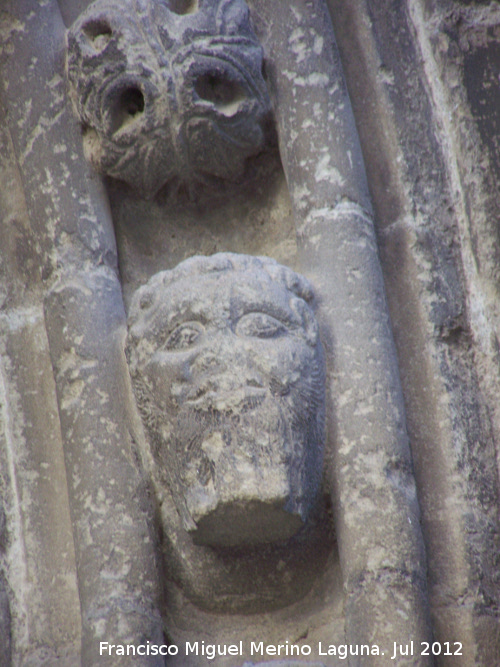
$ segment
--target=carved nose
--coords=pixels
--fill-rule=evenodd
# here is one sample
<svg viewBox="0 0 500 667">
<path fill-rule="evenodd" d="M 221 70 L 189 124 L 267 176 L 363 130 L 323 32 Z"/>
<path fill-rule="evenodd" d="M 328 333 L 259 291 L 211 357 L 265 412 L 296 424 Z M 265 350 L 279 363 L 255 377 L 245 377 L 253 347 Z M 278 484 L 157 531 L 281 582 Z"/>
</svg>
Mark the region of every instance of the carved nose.
<svg viewBox="0 0 500 667">
<path fill-rule="evenodd" d="M 244 401 L 248 394 L 252 396 L 262 393 L 266 385 L 265 380 L 257 370 L 253 368 L 244 350 L 239 348 L 231 339 L 224 339 L 204 350 L 194 360 L 192 368 L 192 379 L 196 385 L 195 398 L 200 399 L 210 397 L 224 397 L 233 396 L 235 401 Z"/>
<path fill-rule="evenodd" d="M 199 374 L 199 387 L 206 387 L 206 391 L 225 393 L 247 387 L 255 389 L 262 389 L 266 386 L 263 378 L 255 371 L 247 365 L 235 364 L 228 363 L 222 367 L 215 364 L 208 366 L 205 361 L 202 372 Z"/>
<path fill-rule="evenodd" d="M 245 92 L 241 84 L 233 78 L 228 73 L 221 71 L 214 70 L 204 73 L 196 78 L 193 85 L 195 95 L 200 99 L 211 104 L 214 109 L 225 116 L 229 117 L 233 116 L 238 112 L 246 97 Z"/>
</svg>

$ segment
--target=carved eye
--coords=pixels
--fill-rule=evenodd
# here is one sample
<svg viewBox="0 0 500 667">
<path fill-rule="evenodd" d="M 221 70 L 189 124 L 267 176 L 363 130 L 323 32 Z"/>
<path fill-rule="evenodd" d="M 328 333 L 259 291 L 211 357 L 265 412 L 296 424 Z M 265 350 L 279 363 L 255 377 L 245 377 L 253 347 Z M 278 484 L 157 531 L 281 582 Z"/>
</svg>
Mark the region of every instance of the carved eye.
<svg viewBox="0 0 500 667">
<path fill-rule="evenodd" d="M 238 322 L 235 331 L 237 335 L 264 338 L 272 338 L 281 334 L 287 330 L 284 324 L 275 318 L 267 314 L 263 313 L 254 312 L 244 315 Z"/>
<path fill-rule="evenodd" d="M 102 19 L 94 19 L 87 22 L 82 28 L 85 35 L 96 51 L 102 51 L 109 42 L 112 36 L 112 30 L 106 20 Z"/>
<path fill-rule="evenodd" d="M 212 103 L 218 111 L 227 116 L 230 117 L 236 114 L 245 99 L 245 93 L 242 87 L 238 82 L 233 80 L 226 75 L 216 72 L 208 72 L 197 79 L 194 84 L 194 88 L 196 93 L 201 99 Z"/>
<path fill-rule="evenodd" d="M 165 344 L 164 349 L 173 351 L 186 349 L 195 345 L 198 340 L 205 330 L 202 324 L 198 322 L 186 322 L 175 328 L 168 338 Z"/>
<path fill-rule="evenodd" d="M 168 0 L 167 5 L 171 11 L 179 15 L 183 15 L 196 13 L 199 8 L 199 0 Z"/>
</svg>

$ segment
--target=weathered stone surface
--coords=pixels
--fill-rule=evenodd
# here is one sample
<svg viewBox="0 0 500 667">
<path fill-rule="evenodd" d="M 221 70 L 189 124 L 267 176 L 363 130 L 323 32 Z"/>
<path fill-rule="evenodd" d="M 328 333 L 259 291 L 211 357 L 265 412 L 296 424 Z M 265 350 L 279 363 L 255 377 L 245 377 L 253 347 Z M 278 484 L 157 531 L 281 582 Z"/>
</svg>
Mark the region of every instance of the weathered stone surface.
<svg viewBox="0 0 500 667">
<path fill-rule="evenodd" d="M 3 667 L 9 667 L 11 664 L 12 655 L 11 648 L 11 621 L 10 604 L 6 580 L 3 574 L 0 574 L 0 665 Z M 5 526 L 3 526 L 3 532 L 0 533 L 0 540 L 2 536 L 6 540 L 5 530 Z"/>
<path fill-rule="evenodd" d="M 7 142 L 2 136 L 2 174 L 8 187 L 2 190 L 2 247 L 9 251 L 2 255 L 3 282 L 2 342 L 9 342 L 4 356 L 7 384 L 1 424 L 8 437 L 1 441 L 2 475 L 9 471 L 7 526 L 12 539 L 7 550 L 7 582 L 11 603 L 13 660 L 23 664 L 40 665 L 44 659 L 55 665 L 103 664 L 94 630 L 102 631 L 102 609 L 114 609 L 109 618 L 116 638 L 142 634 L 161 635 L 159 616 L 154 610 L 156 595 L 154 567 L 144 568 L 144 562 L 154 563 L 153 545 L 144 538 L 143 510 L 130 495 L 124 500 L 138 516 L 138 522 L 121 523 L 124 553 L 133 545 L 143 553 L 151 553 L 137 569 L 138 579 L 125 571 L 119 548 L 114 551 L 109 538 L 115 528 L 107 503 L 98 495 L 91 477 L 70 467 L 73 446 L 91 468 L 96 460 L 88 459 L 74 423 L 62 431 L 58 411 L 70 406 L 78 423 L 78 368 L 73 366 L 75 375 L 69 379 L 70 390 L 55 381 L 53 369 L 58 363 L 57 343 L 66 336 L 88 350 L 95 332 L 75 333 L 84 324 L 91 326 L 84 308 L 83 321 L 52 317 L 49 298 L 43 311 L 43 299 L 61 276 L 63 266 L 76 285 L 78 272 L 93 274 L 91 269 L 117 265 L 113 230 L 103 186 L 91 173 L 83 155 L 80 132 L 67 98 L 64 71 L 64 30 L 56 0 L 43 3 L 24 1 L 3 4 L 0 61 L 4 85 L 1 92 L 7 119 Z M 104 438 L 110 423 L 103 393 L 94 405 L 102 413 L 84 416 L 93 423 L 94 447 L 106 446 L 107 457 L 111 440 Z M 80 528 L 86 537 L 90 528 L 77 510 L 80 497 L 90 501 L 90 515 L 97 507 L 92 546 L 79 537 Z M 124 354 L 111 357 L 120 370 L 107 376 L 113 393 L 117 376 L 128 382 Z M 112 338 L 116 350 L 121 350 L 119 337 L 101 329 L 99 336 Z M 131 392 L 124 391 L 119 403 L 132 407 Z M 126 594 L 120 599 L 119 579 L 126 580 Z M 77 588 L 90 572 L 83 594 L 78 596 Z M 116 313 L 122 300 L 118 289 L 118 300 L 109 309 Z M 140 614 L 141 603 L 151 611 L 149 617 Z M 150 572 L 151 587 L 140 586 Z M 11 171 L 4 169 L 11 150 Z M 130 440 L 122 438 L 118 447 L 126 447 Z M 92 301 L 84 280 L 82 291 Z M 141 497 L 139 474 L 134 481 Z M 62 322 L 64 333 L 57 331 L 57 321 Z M 108 271 L 119 287 L 114 269 Z M 69 404 L 60 406 L 64 392 Z M 10 456 L 10 465 L 4 466 L 4 457 Z M 115 320 L 104 318 L 104 327 Z M 66 360 L 73 360 L 70 346 Z M 91 580 L 99 582 L 91 591 Z M 82 439 L 90 435 L 82 429 Z M 98 383 L 88 385 L 90 392 Z M 51 330 L 47 338 L 46 322 Z M 123 414 L 117 419 L 124 425 Z M 134 598 L 139 601 L 134 612 Z"/>
<path fill-rule="evenodd" d="M 124 3 L 81 0 L 5 0 L 0 11 L 0 248 L 0 497 L 6 520 L 0 520 L 0 664 L 73 666 L 106 664 L 98 652 L 99 636 L 116 643 L 164 637 L 182 648 L 169 667 L 204 667 L 206 656 L 185 655 L 184 642 L 291 641 L 304 645 L 380 642 L 386 656 L 350 656 L 353 665 L 388 665 L 393 645 L 429 637 L 429 617 L 435 642 L 461 642 L 461 656 L 440 655 L 435 662 L 452 667 L 489 667 L 500 663 L 499 372 L 500 307 L 498 222 L 500 211 L 497 71 L 500 15 L 497 3 L 466 0 L 329 0 L 366 168 L 367 178 L 323 0 L 294 0 L 284 3 L 249 0 L 250 18 L 238 0 L 128 0 Z M 135 290 L 156 274 L 193 255 L 209 255 L 222 251 L 271 256 L 305 274 L 314 286 L 327 370 L 324 490 L 332 494 L 340 562 L 334 542 L 330 508 L 321 493 L 305 527 L 281 543 L 259 541 L 293 532 L 291 523 L 269 520 L 257 540 L 240 520 L 216 517 L 198 539 L 242 542 L 243 547 L 196 545 L 186 530 L 168 486 L 157 483 L 154 495 L 145 483 L 146 473 L 155 478 L 158 463 L 148 450 L 129 381 L 125 354 L 125 311 Z M 69 63 L 76 106 L 80 105 L 88 154 L 110 178 L 103 181 L 84 160 L 80 123 L 73 114 L 67 90 L 63 20 L 71 29 Z M 264 151 L 269 107 L 267 86 L 277 119 L 281 158 Z M 267 659 L 247 650 L 243 656 L 216 658 L 216 667 Z M 335 667 L 344 662 L 313 652 L 308 660 Z M 154 560 L 163 555 L 163 604 Z M 390 664 L 421 664 L 425 657 L 414 653 Z M 245 369 L 236 344 L 229 350 L 234 368 Z M 403 389 L 399 385 L 388 312 L 395 337 Z M 192 483 L 197 489 L 209 466 L 195 468 Z M 208 438 L 206 450 L 216 456 L 221 442 Z M 291 227 L 291 207 L 297 219 L 298 244 Z M 291 667 L 296 661 L 276 656 L 278 666 Z M 236 400 L 230 410 L 250 407 Z M 221 404 L 210 397 L 208 412 Z M 258 494 L 274 491 L 255 484 Z"/>
<path fill-rule="evenodd" d="M 168 484 L 185 527 L 196 543 L 222 547 L 285 541 L 303 526 L 317 498 L 321 480 L 324 436 L 324 364 L 316 321 L 308 304 L 312 299 L 312 289 L 304 279 L 272 260 L 226 253 L 212 256 L 190 258 L 171 271 L 158 274 L 136 293 L 129 312 L 129 359 L 135 392 L 150 440 L 159 484 Z"/>
<path fill-rule="evenodd" d="M 382 263 L 399 359 L 428 560 L 429 597 L 435 640 L 463 642 L 461 655 L 448 658 L 451 665 L 486 665 L 499 663 L 499 588 L 498 395 L 498 233 L 499 191 L 495 168 L 497 149 L 495 98 L 498 86 L 491 86 L 491 67 L 496 58 L 498 4 L 442 2 L 410 3 L 360 1 L 347 4 L 330 1 L 363 149 L 375 208 Z"/>
<path fill-rule="evenodd" d="M 361 154 L 338 55 L 323 2 L 292 1 L 284 22 L 265 2 L 253 2 L 268 29 L 263 40 L 274 61 L 268 69 L 271 98 L 275 107 L 281 153 L 297 221 L 300 268 L 314 283 L 318 297 L 327 358 L 333 361 L 327 381 L 329 426 L 334 440 L 330 456 L 335 517 L 346 596 L 346 642 L 355 645 L 373 643 L 388 647 L 401 636 L 419 637 L 417 642 L 431 639 L 426 594 L 426 562 L 400 383 Z M 360 664 L 386 665 L 385 655 L 359 658 Z M 405 664 L 428 664 L 431 659 L 418 655 Z M 380 544 L 391 544 L 391 550 L 380 549 Z M 397 611 L 404 607 L 407 611 L 404 616 Z M 284 42 L 288 49 L 278 48 Z"/>
<path fill-rule="evenodd" d="M 41 664 L 42 657 L 55 665 L 72 664 L 79 660 L 80 640 L 80 615 L 73 540 L 68 504 L 66 474 L 49 351 L 40 301 L 41 295 L 41 247 L 28 213 L 26 195 L 13 140 L 12 116 L 7 116 L 3 103 L 0 107 L 0 285 L 0 631 L 0 665 Z M 7 20 L 4 13 L 0 20 L 3 38 L 0 45 L 0 65 L 3 69 L 12 38 L 19 35 L 20 25 L 11 15 Z"/>
<path fill-rule="evenodd" d="M 174 178 L 183 182 L 201 181 L 214 177 L 235 180 L 243 174 L 246 159 L 262 150 L 269 118 L 269 102 L 262 74 L 262 51 L 250 27 L 247 5 L 241 0 L 221 0 L 205 2 L 183 0 L 143 3 L 130 0 L 126 3 L 109 0 L 96 0 L 81 16 L 68 33 L 68 75 L 72 86 L 74 103 L 83 126 L 86 155 L 100 172 L 125 181 L 146 196 L 154 195 L 159 189 Z"/>
<path fill-rule="evenodd" d="M 129 400 L 130 390 L 123 352 L 125 321 L 118 284 L 113 271 L 103 268 L 74 274 L 54 286 L 45 301 L 45 316 L 56 385 L 62 431 L 65 438 L 65 459 L 68 472 L 74 535 L 78 558 L 79 591 L 83 613 L 82 628 L 84 639 L 82 658 L 85 664 L 118 664 L 115 657 L 99 656 L 99 641 L 108 637 L 121 637 L 121 643 L 163 642 L 159 612 L 157 563 L 152 548 L 151 515 L 146 486 L 140 467 Z M 141 664 L 161 664 L 160 658 L 143 658 Z"/>
<path fill-rule="evenodd" d="M 12 638 L 12 648 L 15 656 L 22 655 L 27 664 L 34 664 L 44 656 L 48 658 L 73 658 L 79 652 L 80 622 L 78 591 L 74 575 L 75 565 L 73 541 L 67 499 L 67 483 L 48 347 L 42 310 L 10 310 L 0 315 L 0 394 L 1 412 L 0 447 L 0 464 L 6 510 L 3 543 L 0 547 L 0 556 L 5 566 L 8 586 L 4 592 L 10 597 Z"/>
<path fill-rule="evenodd" d="M 134 295 L 129 314 L 128 355 L 135 393 L 149 440 L 153 462 L 152 474 L 160 505 L 167 562 L 175 579 L 191 599 L 204 608 L 246 610 L 277 608 L 304 594 L 323 565 L 331 543 L 331 531 L 321 509 L 315 509 L 321 482 L 324 433 L 324 365 L 317 324 L 310 306 L 313 292 L 306 280 L 270 259 L 225 253 L 208 257 L 193 257 L 172 270 L 157 274 Z M 307 572 L 302 564 L 306 552 L 317 554 Z M 227 548 L 219 551 L 196 548 L 193 544 Z M 240 553 L 226 549 L 239 547 Z"/>
</svg>

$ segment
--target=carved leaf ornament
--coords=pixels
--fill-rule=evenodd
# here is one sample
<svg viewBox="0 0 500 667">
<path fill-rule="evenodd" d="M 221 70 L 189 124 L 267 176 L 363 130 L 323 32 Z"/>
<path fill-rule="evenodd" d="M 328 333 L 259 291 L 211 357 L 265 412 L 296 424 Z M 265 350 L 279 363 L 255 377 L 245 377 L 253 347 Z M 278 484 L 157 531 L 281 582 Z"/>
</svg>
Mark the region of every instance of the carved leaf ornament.
<svg viewBox="0 0 500 667">
<path fill-rule="evenodd" d="M 83 127 L 86 156 L 100 172 L 126 182 L 147 197 L 154 196 L 163 185 L 175 177 L 184 182 L 209 180 L 213 177 L 235 180 L 242 176 L 247 158 L 261 152 L 265 142 L 265 129 L 270 116 L 270 104 L 262 74 L 263 54 L 249 23 L 249 10 L 242 0 L 96 0 L 78 19 L 69 31 L 67 65 L 73 103 Z"/>
</svg>

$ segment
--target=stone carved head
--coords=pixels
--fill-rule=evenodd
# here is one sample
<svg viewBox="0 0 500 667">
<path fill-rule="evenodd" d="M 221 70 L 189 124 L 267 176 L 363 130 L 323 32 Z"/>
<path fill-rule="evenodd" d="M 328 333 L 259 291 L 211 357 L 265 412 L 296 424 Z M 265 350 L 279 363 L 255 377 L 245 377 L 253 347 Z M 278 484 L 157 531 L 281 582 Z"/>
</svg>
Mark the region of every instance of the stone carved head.
<svg viewBox="0 0 500 667">
<path fill-rule="evenodd" d="M 69 30 L 67 68 L 75 108 L 84 128 L 84 145 L 87 156 L 100 172 L 127 182 L 146 196 L 152 196 L 167 182 L 175 178 L 184 181 L 205 181 L 213 177 L 235 180 L 242 175 L 246 159 L 260 152 L 265 142 L 265 128 L 269 123 L 270 105 L 262 73 L 262 50 L 250 26 L 248 8 L 243 0 L 95 0 Z"/>
<path fill-rule="evenodd" d="M 267 258 L 223 253 L 209 257 L 194 257 L 179 264 L 175 269 L 157 274 L 135 294 L 129 313 L 128 357 L 136 397 L 151 444 L 158 484 L 169 488 L 185 528 L 197 544 L 216 546 L 236 546 L 285 540 L 300 530 L 314 505 L 321 483 L 324 431 L 324 362 L 317 324 L 310 306 L 313 295 L 310 285 L 303 277 Z"/>
</svg>

